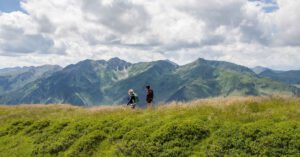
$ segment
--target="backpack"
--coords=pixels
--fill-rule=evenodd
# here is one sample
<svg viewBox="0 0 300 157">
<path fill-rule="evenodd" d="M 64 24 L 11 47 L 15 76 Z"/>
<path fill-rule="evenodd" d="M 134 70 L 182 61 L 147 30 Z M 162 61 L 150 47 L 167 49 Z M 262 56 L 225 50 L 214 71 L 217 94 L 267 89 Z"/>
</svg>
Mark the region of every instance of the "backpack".
<svg viewBox="0 0 300 157">
<path fill-rule="evenodd" d="M 139 98 L 137 94 L 134 94 L 134 103 L 138 103 L 139 102 Z"/>
</svg>

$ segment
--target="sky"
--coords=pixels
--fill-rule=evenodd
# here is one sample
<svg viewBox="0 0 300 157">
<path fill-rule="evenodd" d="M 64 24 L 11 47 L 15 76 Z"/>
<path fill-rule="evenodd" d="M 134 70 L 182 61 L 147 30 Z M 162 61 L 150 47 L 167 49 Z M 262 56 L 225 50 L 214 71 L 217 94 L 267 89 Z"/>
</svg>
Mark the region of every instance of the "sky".
<svg viewBox="0 0 300 157">
<path fill-rule="evenodd" d="M 108 59 L 116 57 L 132 62 L 148 61 L 168 59 L 181 65 L 189 63 L 199 58 L 232 62 L 250 67 L 261 66 L 282 70 L 300 69 L 300 0 L 178 0 L 54 0 L 0 0 L 0 68 L 19 66 L 35 66 L 47 64 L 57 64 L 63 66 L 87 59 Z"/>
<path fill-rule="evenodd" d="M 14 11 L 21 10 L 20 3 L 20 1 L 18 0 L 0 0 L 0 10 L 3 12 L 10 12 Z"/>
</svg>

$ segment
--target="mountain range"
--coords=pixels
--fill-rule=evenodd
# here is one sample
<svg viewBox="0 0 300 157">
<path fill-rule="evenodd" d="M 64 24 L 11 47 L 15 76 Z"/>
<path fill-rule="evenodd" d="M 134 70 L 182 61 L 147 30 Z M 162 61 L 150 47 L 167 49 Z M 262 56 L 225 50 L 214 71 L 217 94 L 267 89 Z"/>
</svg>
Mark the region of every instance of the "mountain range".
<svg viewBox="0 0 300 157">
<path fill-rule="evenodd" d="M 25 85 L 29 83 L 49 76 L 58 71 L 62 69 L 60 66 L 52 65 L 43 65 L 45 66 L 33 67 L 26 67 L 20 68 L 22 67 L 12 68 L 0 69 L 0 95 L 3 94 L 8 93 L 21 88 L 25 86 Z"/>
<path fill-rule="evenodd" d="M 261 67 L 251 69 L 247 67 L 223 61 L 214 61 L 202 59 L 198 59 L 192 63 L 180 66 L 168 60 L 163 60 L 150 62 L 130 63 L 118 58 L 113 58 L 107 61 L 103 60 L 85 60 L 75 64 L 70 65 L 63 68 L 55 65 L 47 65 L 38 67 L 8 68 L 0 70 L 0 104 L 10 105 L 27 104 L 68 104 L 84 106 L 122 104 L 127 103 L 127 91 L 132 88 L 138 93 L 141 101 L 139 105 L 143 106 L 145 97 L 145 85 L 151 85 L 155 92 L 155 103 L 175 101 L 188 101 L 196 99 L 220 96 L 226 96 L 267 95 L 280 94 L 300 96 L 300 71 L 277 71 Z"/>
<path fill-rule="evenodd" d="M 287 84 L 294 85 L 299 87 L 300 83 L 300 70 L 281 71 L 269 69 L 267 68 L 259 73 L 258 74 L 259 76 L 269 78 L 278 81 L 283 82 Z"/>
</svg>

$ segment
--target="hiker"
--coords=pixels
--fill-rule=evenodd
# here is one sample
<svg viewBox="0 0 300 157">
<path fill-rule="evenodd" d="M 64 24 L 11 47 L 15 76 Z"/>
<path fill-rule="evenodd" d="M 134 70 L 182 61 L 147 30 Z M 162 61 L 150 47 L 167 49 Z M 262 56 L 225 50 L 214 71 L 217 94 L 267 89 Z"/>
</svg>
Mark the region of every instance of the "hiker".
<svg viewBox="0 0 300 157">
<path fill-rule="evenodd" d="M 152 108 L 153 101 L 154 95 L 153 91 L 149 85 L 147 87 L 146 85 L 147 95 L 146 96 L 147 108 Z"/>
<path fill-rule="evenodd" d="M 138 95 L 133 91 L 135 90 L 131 89 L 128 91 L 129 99 L 129 103 L 128 101 L 127 106 L 130 105 L 132 109 L 135 109 L 136 105 L 138 101 Z"/>
</svg>

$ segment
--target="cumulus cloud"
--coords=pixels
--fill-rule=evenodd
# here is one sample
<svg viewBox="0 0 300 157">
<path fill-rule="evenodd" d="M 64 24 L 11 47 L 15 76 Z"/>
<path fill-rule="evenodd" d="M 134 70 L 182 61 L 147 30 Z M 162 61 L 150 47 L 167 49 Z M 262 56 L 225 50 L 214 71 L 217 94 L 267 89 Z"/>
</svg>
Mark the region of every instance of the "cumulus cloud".
<svg viewBox="0 0 300 157">
<path fill-rule="evenodd" d="M 122 33 L 131 33 L 134 31 L 142 31 L 147 28 L 148 24 L 148 17 L 147 13 L 142 5 L 137 5 L 132 3 L 128 1 L 120 0 L 101 1 L 97 0 L 86 0 L 82 2 L 82 11 L 85 13 L 84 16 L 88 21 L 93 21 L 105 26 L 109 29 Z"/>
<path fill-rule="evenodd" d="M 0 46 L 3 52 L 2 53 L 14 54 L 15 53 L 30 53 L 39 52 L 48 53 L 48 50 L 52 48 L 53 47 L 53 43 L 52 39 L 49 38 L 40 34 L 34 30 L 36 26 L 32 24 L 31 21 L 30 17 L 20 12 L 15 12 L 10 14 L 5 14 L 5 13 L 1 15 L 0 30 L 0 42 Z"/>
<path fill-rule="evenodd" d="M 296 53 L 300 50 L 300 23 L 296 20 L 300 18 L 300 14 L 297 9 L 300 5 L 299 0 L 291 0 L 287 1 L 281 0 L 212 0 L 208 1 L 194 0 L 154 0 L 150 1 L 144 0 L 56 0 L 52 1 L 44 0 L 22 0 L 21 5 L 23 12 L 0 13 L 0 50 L 1 60 L 0 67 L 21 65 L 57 64 L 64 65 L 88 58 L 97 59 L 108 59 L 112 57 L 120 57 L 132 62 L 157 60 L 158 59 L 170 59 L 180 64 L 184 64 L 192 61 L 199 57 L 210 59 L 225 60 L 248 66 L 261 65 L 284 69 L 299 69 L 300 54 Z"/>
<path fill-rule="evenodd" d="M 300 46 L 300 29 L 299 31 L 300 25 L 300 21 L 299 23 L 300 15 L 299 9 L 300 5 L 300 1 L 298 0 L 289 0 L 291 1 L 278 0 L 278 4 L 280 8 L 279 10 L 273 13 L 271 18 L 275 21 L 273 21 L 276 26 L 276 35 L 274 41 L 275 39 L 276 44 L 279 44 L 283 46 Z"/>
</svg>

